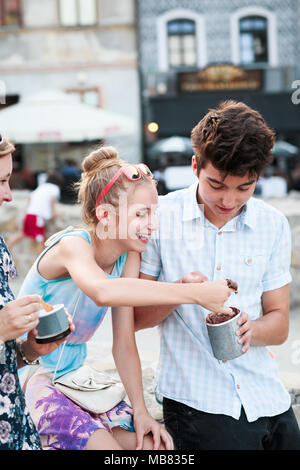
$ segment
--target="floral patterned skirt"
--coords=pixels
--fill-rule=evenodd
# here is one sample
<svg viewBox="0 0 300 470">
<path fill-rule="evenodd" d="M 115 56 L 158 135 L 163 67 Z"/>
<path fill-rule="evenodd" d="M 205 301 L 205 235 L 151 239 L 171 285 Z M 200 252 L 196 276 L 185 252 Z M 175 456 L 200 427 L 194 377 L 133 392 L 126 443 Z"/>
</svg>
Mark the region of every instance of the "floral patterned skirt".
<svg viewBox="0 0 300 470">
<path fill-rule="evenodd" d="M 134 432 L 133 419 L 133 410 L 126 402 L 122 401 L 116 407 L 102 414 L 93 414 L 86 411 L 81 408 L 69 399 L 61 392 L 52 386 L 49 371 L 41 367 L 25 382 L 24 388 L 26 401 L 28 409 L 37 429 L 44 450 L 83 450 L 85 447 L 89 438 L 93 432 L 99 429 L 106 429 L 109 433 L 113 427 L 121 427 Z"/>
</svg>

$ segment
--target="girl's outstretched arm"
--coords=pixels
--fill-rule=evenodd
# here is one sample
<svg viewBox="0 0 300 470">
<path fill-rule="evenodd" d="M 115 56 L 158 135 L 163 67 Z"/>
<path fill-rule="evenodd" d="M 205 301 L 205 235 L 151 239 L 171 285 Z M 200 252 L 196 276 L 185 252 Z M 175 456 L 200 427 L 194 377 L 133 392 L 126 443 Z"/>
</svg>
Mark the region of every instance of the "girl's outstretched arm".
<svg viewBox="0 0 300 470">
<path fill-rule="evenodd" d="M 93 250 L 87 241 L 78 237 L 69 236 L 61 240 L 53 261 L 60 266 L 61 272 L 67 272 L 84 293 L 90 297 L 98 306 L 134 306 L 157 305 L 182 304 L 199 304 L 210 310 L 225 313 L 231 313 L 230 309 L 224 307 L 224 302 L 229 298 L 231 291 L 228 287 L 226 279 L 213 282 L 180 284 L 142 280 L 142 279 L 125 278 L 109 279 L 95 261 Z"/>
</svg>

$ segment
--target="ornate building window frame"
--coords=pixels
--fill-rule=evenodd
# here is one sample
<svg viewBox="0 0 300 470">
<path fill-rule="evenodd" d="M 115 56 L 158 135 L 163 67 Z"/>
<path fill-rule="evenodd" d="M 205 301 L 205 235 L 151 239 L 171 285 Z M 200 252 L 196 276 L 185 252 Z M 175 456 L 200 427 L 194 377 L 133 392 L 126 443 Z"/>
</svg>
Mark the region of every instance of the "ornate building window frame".
<svg viewBox="0 0 300 470">
<path fill-rule="evenodd" d="M 249 16 L 261 16 L 266 18 L 268 26 L 267 28 L 268 50 L 268 65 L 274 67 L 278 66 L 277 34 L 277 27 L 276 14 L 273 12 L 265 8 L 257 6 L 241 8 L 233 12 L 231 16 L 231 37 L 232 59 L 233 64 L 240 65 L 240 40 L 239 21 L 243 18 Z M 255 65 L 259 65 L 259 63 L 255 63 Z"/>
<path fill-rule="evenodd" d="M 206 37 L 204 16 L 191 10 L 185 9 L 172 9 L 162 14 L 156 19 L 157 37 L 158 65 L 158 71 L 165 72 L 169 70 L 168 59 L 168 41 L 167 22 L 178 19 L 186 19 L 195 21 L 196 33 L 197 61 L 197 67 L 200 68 L 205 67 L 207 64 Z"/>
</svg>

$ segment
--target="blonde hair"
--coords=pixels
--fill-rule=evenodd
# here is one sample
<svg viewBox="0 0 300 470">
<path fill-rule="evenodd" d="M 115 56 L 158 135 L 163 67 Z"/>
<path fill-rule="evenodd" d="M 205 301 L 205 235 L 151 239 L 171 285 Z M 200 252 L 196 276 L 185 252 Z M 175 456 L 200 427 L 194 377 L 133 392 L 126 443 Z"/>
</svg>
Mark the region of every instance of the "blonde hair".
<svg viewBox="0 0 300 470">
<path fill-rule="evenodd" d="M 76 184 L 78 191 L 78 200 L 82 205 L 82 219 L 87 225 L 94 226 L 99 222 L 96 216 L 95 206 L 97 199 L 101 191 L 121 167 L 129 163 L 121 159 L 116 149 L 111 146 L 102 146 L 95 150 L 85 157 L 82 163 L 82 173 L 80 182 Z M 108 192 L 101 200 L 101 204 L 109 204 L 117 207 L 121 191 L 128 192 L 128 185 L 130 182 L 124 175 L 120 175 Z M 141 179 L 133 183 L 147 182 L 153 180 L 142 175 Z"/>
<path fill-rule="evenodd" d="M 0 158 L 1 158 L 15 151 L 15 148 L 13 144 L 5 139 L 4 136 L 2 139 L 0 135 Z"/>
</svg>

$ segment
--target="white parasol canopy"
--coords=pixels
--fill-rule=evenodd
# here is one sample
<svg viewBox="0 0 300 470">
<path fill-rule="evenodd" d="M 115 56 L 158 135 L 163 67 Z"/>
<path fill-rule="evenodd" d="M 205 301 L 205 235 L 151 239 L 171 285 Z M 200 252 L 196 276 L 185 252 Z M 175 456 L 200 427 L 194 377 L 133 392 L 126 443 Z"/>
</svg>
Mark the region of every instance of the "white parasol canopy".
<svg viewBox="0 0 300 470">
<path fill-rule="evenodd" d="M 9 140 L 21 144 L 51 142 L 80 142 L 86 140 L 98 140 L 116 136 L 133 135 L 137 129 L 137 124 L 134 119 L 102 109 L 79 103 L 74 96 L 57 90 L 45 90 L 32 95 L 26 96 L 18 103 L 0 111 L 0 133 Z"/>
<path fill-rule="evenodd" d="M 193 155 L 194 152 L 190 138 L 181 136 L 173 136 L 159 140 L 153 144 L 149 151 L 149 156 L 154 156 L 158 155 L 165 154 L 181 153 L 189 155 Z"/>
</svg>

